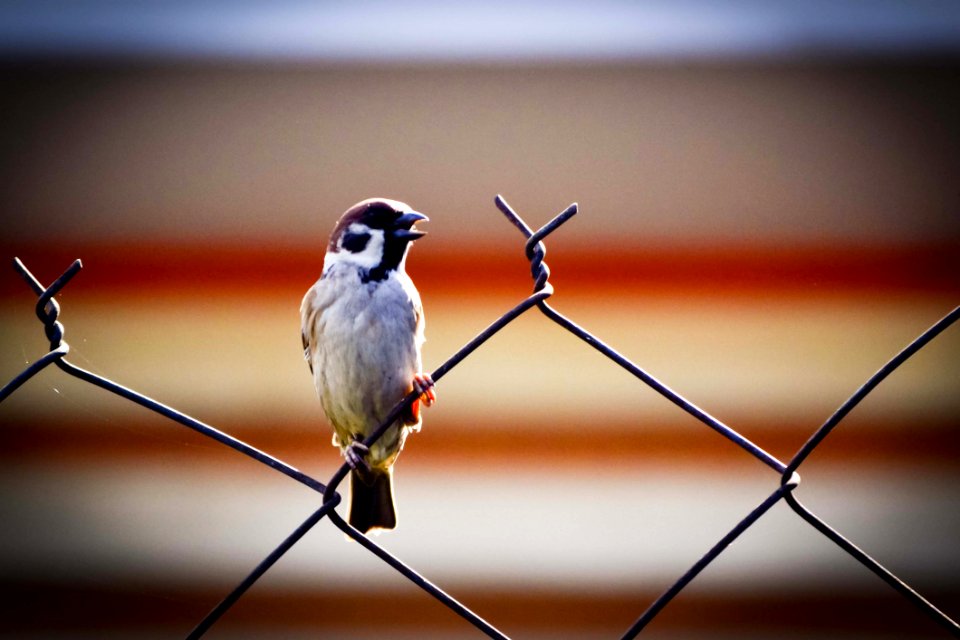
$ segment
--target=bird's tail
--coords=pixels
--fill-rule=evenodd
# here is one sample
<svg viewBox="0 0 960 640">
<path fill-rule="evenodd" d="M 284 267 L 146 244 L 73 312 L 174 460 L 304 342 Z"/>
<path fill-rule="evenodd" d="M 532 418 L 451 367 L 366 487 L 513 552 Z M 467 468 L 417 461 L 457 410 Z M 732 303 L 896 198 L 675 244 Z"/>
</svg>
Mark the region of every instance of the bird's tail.
<svg viewBox="0 0 960 640">
<path fill-rule="evenodd" d="M 361 532 L 365 533 L 371 529 L 394 529 L 396 525 L 396 514 L 393 496 L 393 476 L 392 467 L 386 470 L 374 469 L 362 475 L 355 470 L 351 472 L 351 504 L 348 520 L 350 524 Z"/>
</svg>

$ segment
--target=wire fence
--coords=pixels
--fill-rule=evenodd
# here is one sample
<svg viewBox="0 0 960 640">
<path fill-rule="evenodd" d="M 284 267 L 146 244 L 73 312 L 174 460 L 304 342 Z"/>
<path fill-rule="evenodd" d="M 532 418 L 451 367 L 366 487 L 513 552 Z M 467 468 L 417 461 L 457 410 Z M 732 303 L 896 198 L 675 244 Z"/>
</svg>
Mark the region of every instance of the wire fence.
<svg viewBox="0 0 960 640">
<path fill-rule="evenodd" d="M 534 232 L 500 195 L 495 198 L 496 206 L 525 237 L 525 252 L 535 284 L 532 294 L 496 320 L 431 373 L 436 383 L 502 328 L 534 307 L 575 337 L 582 340 L 686 412 L 770 468 L 778 475 L 774 490 L 642 612 L 621 638 L 635 638 L 685 587 L 742 534 L 782 499 L 806 522 L 841 548 L 955 637 L 960 637 L 960 625 L 803 505 L 793 493 L 800 484 L 799 467 L 848 414 L 892 372 L 960 318 L 958 306 L 914 340 L 873 375 L 819 427 L 788 462 L 784 462 L 694 404 L 546 303 L 553 293 L 543 240 L 577 213 L 577 204 L 572 205 Z M 303 484 L 324 496 L 321 504 L 199 622 L 186 638 L 200 638 L 288 551 L 324 518 L 401 574 L 492 639 L 510 640 L 506 635 L 429 580 L 347 523 L 336 510 L 342 499 L 337 489 L 350 470 L 345 462 L 325 484 L 274 457 L 234 437 L 177 410 L 115 382 L 74 365 L 65 358 L 71 347 L 63 340 L 64 329 L 58 318 L 60 308 L 55 296 L 83 267 L 78 259 L 54 282 L 45 288 L 17 258 L 13 265 L 38 297 L 35 313 L 43 325 L 51 350 L 30 365 L 0 390 L 0 403 L 41 370 L 53 363 L 66 373 L 129 400 L 234 449 Z M 363 443 L 370 447 L 417 397 L 412 391 L 394 407 L 385 420 Z"/>
</svg>

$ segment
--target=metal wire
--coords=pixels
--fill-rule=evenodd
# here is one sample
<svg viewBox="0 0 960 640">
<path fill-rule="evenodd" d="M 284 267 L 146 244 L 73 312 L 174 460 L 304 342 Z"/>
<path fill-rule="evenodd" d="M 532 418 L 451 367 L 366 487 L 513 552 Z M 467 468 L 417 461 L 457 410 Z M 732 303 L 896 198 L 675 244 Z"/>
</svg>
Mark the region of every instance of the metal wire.
<svg viewBox="0 0 960 640">
<path fill-rule="evenodd" d="M 896 576 L 806 508 L 792 495 L 801 482 L 797 469 L 851 410 L 893 371 L 960 318 L 960 306 L 954 309 L 900 352 L 856 391 L 809 439 L 787 464 L 700 408 L 546 303 L 555 291 L 549 281 L 544 239 L 579 212 L 575 203 L 534 232 L 499 194 L 494 203 L 526 239 L 524 249 L 534 282 L 533 293 L 489 325 L 431 373 L 436 383 L 497 332 L 535 306 L 548 318 L 582 340 L 673 403 L 778 473 L 780 482 L 773 492 L 746 516 L 649 605 L 623 636 L 624 640 L 635 638 L 683 589 L 745 531 L 782 499 L 804 520 L 879 577 L 955 637 L 960 637 L 960 626 Z M 51 347 L 49 352 L 27 367 L 0 390 L 0 403 L 45 367 L 55 363 L 64 372 L 122 397 L 211 438 L 303 484 L 324 496 L 321 504 L 198 623 L 186 638 L 201 638 L 278 560 L 324 518 L 490 638 L 509 640 L 502 632 L 342 519 L 336 510 L 342 499 L 336 490 L 349 472 L 348 464 L 342 464 L 325 485 L 282 461 L 186 414 L 108 379 L 75 366 L 65 359 L 70 347 L 63 339 L 64 327 L 58 320 L 59 305 L 53 297 L 82 269 L 78 259 L 50 287 L 43 287 L 18 258 L 13 265 L 38 297 L 36 311 Z M 412 391 L 393 408 L 384 421 L 363 443 L 370 447 L 418 396 Z"/>
</svg>

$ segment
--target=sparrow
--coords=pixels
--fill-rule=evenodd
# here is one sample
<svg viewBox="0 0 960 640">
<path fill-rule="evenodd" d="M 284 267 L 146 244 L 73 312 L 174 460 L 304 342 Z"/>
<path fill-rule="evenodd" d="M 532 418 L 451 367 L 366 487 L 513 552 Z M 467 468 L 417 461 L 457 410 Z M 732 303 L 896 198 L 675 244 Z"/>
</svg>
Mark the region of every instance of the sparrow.
<svg viewBox="0 0 960 640">
<path fill-rule="evenodd" d="M 411 243 L 427 234 L 415 228 L 416 223 L 428 221 L 428 217 L 411 209 L 408 205 L 391 199 L 375 198 L 363 200 L 345 211 L 334 226 L 328 242 L 321 277 L 306 293 L 301 304 L 301 331 L 305 357 L 324 411 L 333 428 L 333 445 L 338 447 L 351 470 L 349 523 L 364 534 L 372 529 L 393 529 L 397 525 L 393 486 L 393 466 L 410 432 L 421 430 L 420 403 L 430 406 L 437 400 L 431 377 L 422 372 L 421 349 L 424 339 L 424 316 L 419 293 L 404 268 Z M 362 443 L 383 422 L 395 405 L 411 391 L 417 391 L 418 397 L 370 448 Z"/>
</svg>

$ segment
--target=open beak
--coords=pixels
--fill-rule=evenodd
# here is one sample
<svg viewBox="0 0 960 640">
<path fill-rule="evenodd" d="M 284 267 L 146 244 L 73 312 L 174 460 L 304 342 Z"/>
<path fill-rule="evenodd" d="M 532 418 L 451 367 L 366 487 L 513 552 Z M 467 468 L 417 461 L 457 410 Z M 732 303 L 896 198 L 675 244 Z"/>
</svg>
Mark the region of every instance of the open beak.
<svg viewBox="0 0 960 640">
<path fill-rule="evenodd" d="M 430 220 L 426 215 L 416 212 L 407 212 L 395 220 L 395 230 L 393 233 L 394 237 L 408 241 L 412 241 L 424 236 L 426 232 L 415 229 L 414 226 L 417 222 L 425 222 Z"/>
</svg>

